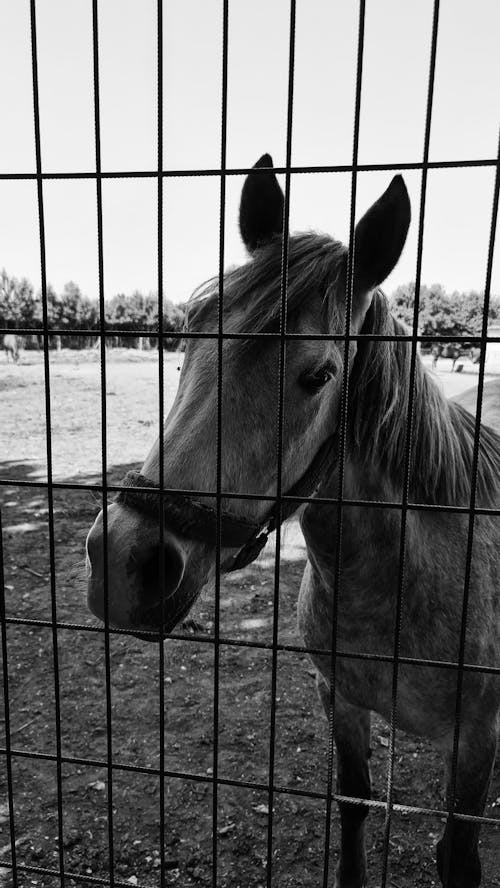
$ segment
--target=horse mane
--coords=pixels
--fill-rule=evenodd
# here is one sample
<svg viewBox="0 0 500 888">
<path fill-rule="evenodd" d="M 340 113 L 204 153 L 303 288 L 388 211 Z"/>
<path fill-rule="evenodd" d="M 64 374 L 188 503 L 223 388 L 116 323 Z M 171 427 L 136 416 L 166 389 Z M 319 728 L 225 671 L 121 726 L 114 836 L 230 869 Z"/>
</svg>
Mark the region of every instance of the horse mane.
<svg viewBox="0 0 500 888">
<path fill-rule="evenodd" d="M 404 480 L 407 417 L 410 386 L 411 342 L 406 340 L 378 341 L 360 339 L 350 379 L 348 436 L 350 453 L 384 473 L 396 487 L 400 487 Z M 470 501 L 475 424 L 475 417 L 459 404 L 447 399 L 417 356 L 415 369 L 410 477 L 410 496 L 413 502 L 453 505 L 468 505 Z M 500 473 L 500 436 L 486 425 L 481 425 L 477 481 L 478 502 L 485 506 L 493 505 L 499 493 Z M 391 315 L 387 299 L 381 291 L 376 291 L 360 333 L 390 336 L 408 336 L 408 329 Z"/>
</svg>

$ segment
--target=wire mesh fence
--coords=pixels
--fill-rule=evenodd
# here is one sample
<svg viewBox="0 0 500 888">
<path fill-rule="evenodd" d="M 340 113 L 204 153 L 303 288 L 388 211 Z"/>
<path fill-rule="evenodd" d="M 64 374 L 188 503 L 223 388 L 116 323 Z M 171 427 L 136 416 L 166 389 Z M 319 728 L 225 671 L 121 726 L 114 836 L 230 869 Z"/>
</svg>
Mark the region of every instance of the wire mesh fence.
<svg viewBox="0 0 500 888">
<path fill-rule="evenodd" d="M 209 817 L 211 824 L 211 885 L 221 884 L 220 859 L 222 793 L 235 789 L 256 792 L 261 801 L 253 810 L 267 818 L 260 839 L 262 867 L 253 884 L 276 885 L 275 849 L 281 799 L 321 805 L 315 812 L 320 825 L 321 875 L 317 884 L 331 885 L 332 822 L 335 802 L 369 808 L 381 814 L 380 885 L 390 885 L 391 838 L 397 817 L 443 820 L 452 824 L 473 822 L 498 829 L 498 818 L 456 809 L 456 795 L 464 680 L 467 675 L 500 676 L 500 665 L 467 660 L 467 633 L 477 517 L 500 517 L 500 508 L 476 502 L 487 343 L 500 341 L 500 337 L 488 337 L 488 315 L 499 198 L 500 158 L 430 161 L 429 152 L 439 19 L 439 1 L 434 4 L 423 156 L 412 164 L 358 164 L 365 16 L 365 1 L 360 0 L 352 158 L 350 165 L 292 166 L 296 0 L 290 1 L 286 163 L 273 171 L 285 177 L 278 332 L 250 333 L 225 329 L 225 271 L 226 184 L 229 176 L 265 174 L 254 168 L 227 168 L 227 134 L 229 1 L 222 3 L 221 166 L 216 169 L 164 170 L 163 71 L 163 3 L 157 0 L 158 116 L 157 170 L 114 172 L 101 170 L 100 72 L 98 1 L 93 0 L 93 45 L 95 170 L 81 174 L 43 172 L 38 88 L 36 3 L 30 0 L 36 174 L 0 173 L 0 179 L 34 180 L 37 184 L 43 317 L 43 350 L 47 481 L 0 477 L 0 488 L 42 492 L 47 498 L 49 613 L 38 617 L 19 616 L 7 610 L 2 531 L 6 512 L 0 513 L 0 593 L 5 741 L 0 751 L 5 763 L 9 840 L 1 852 L 0 866 L 10 873 L 14 887 L 33 875 L 46 882 L 130 885 L 116 870 L 117 795 L 115 785 L 134 773 L 157 785 L 158 863 L 155 881 L 163 885 L 185 878 L 178 860 L 166 855 L 173 821 L 167 794 L 173 780 L 210 788 Z M 157 762 L 142 765 L 121 759 L 115 742 L 113 640 L 129 636 L 129 631 L 109 625 L 108 497 L 128 491 L 111 477 L 108 461 L 108 396 L 106 340 L 112 336 L 154 337 L 151 331 L 115 329 L 106 322 L 104 276 L 103 179 L 129 177 L 157 180 L 158 328 L 158 426 L 163 430 L 165 418 L 165 338 L 214 342 L 217 363 L 216 484 L 212 490 L 166 486 L 164 446 L 158 448 L 159 540 L 165 542 L 167 498 L 176 495 L 215 502 L 216 520 L 213 619 L 210 630 L 200 633 L 177 627 L 157 643 L 157 694 L 151 697 L 150 708 L 156 707 Z M 44 209 L 44 184 L 48 179 L 82 179 L 96 181 L 99 303 L 101 481 L 88 483 L 53 480 L 53 404 L 49 336 L 96 336 L 96 330 L 68 330 L 50 326 L 47 311 L 47 269 Z M 487 166 L 496 170 L 485 282 L 482 330 L 479 336 L 427 336 L 418 331 L 428 170 Z M 411 170 L 421 173 L 415 296 L 412 331 L 393 335 L 359 332 L 352 328 L 355 294 L 354 248 L 358 172 Z M 475 343 L 480 346 L 476 415 L 470 470 L 471 494 L 469 503 L 416 502 L 411 495 L 412 449 L 415 420 L 414 397 L 419 345 L 438 341 Z M 352 176 L 344 332 L 302 333 L 287 328 L 290 245 L 289 219 L 292 176 L 344 172 Z M 402 496 L 382 499 L 348 496 L 346 485 L 351 346 L 368 340 L 375 342 L 405 341 L 411 346 L 406 431 L 402 461 Z M 216 330 L 177 333 L 163 330 L 164 183 L 169 177 L 212 176 L 220 181 L 218 289 Z M 306 341 L 336 343 L 343 352 L 342 391 L 339 413 L 337 489 L 334 496 L 293 496 L 284 483 L 285 375 L 287 348 Z M 408 583 L 408 516 L 424 513 L 468 516 L 457 657 L 453 660 L 407 655 L 400 645 Z M 225 343 L 238 340 L 273 343 L 277 350 L 278 381 L 273 420 L 276 430 L 275 491 L 271 496 L 223 489 Z M 346 509 L 389 510 L 399 516 L 399 564 L 391 651 L 344 648 L 339 639 L 339 613 L 343 580 L 342 548 Z M 399 800 L 396 786 L 398 709 L 401 669 L 443 670 L 456 676 L 450 792 L 445 805 L 427 806 Z M 312 502 L 336 509 L 335 569 L 332 590 L 332 630 L 328 646 L 316 647 L 284 640 L 279 626 L 282 591 L 282 521 L 291 509 Z M 379 800 L 335 791 L 335 723 L 339 666 L 345 662 L 388 664 L 391 684 L 385 796 Z M 277 530 L 272 572 L 271 631 L 266 639 L 232 636 L 224 623 L 221 597 L 224 569 L 222 535 L 225 502 L 266 503 L 273 508 Z M 326 772 L 321 786 L 302 788 L 284 780 L 276 753 L 280 743 L 278 711 L 281 656 L 307 655 L 329 657 L 329 723 Z M 69 492 L 94 493 L 102 509 L 104 624 L 99 625 L 61 620 L 57 562 L 57 498 Z M 266 656 L 270 701 L 265 733 L 267 745 L 266 775 L 254 780 L 229 775 L 221 765 L 223 660 L 243 649 Z M 168 645 L 178 643 L 211 651 L 212 696 L 204 715 L 211 724 L 211 764 L 202 773 L 182 767 L 182 758 L 169 768 L 165 749 L 170 730 L 168 698 Z M 8 633 L 17 630 L 50 631 L 53 681 L 53 744 L 51 750 L 18 748 L 12 736 Z M 105 736 L 100 755 L 69 754 L 63 741 L 65 701 L 61 655 L 65 665 L 74 632 L 104 640 L 102 717 Z M 105 794 L 101 818 L 107 833 L 108 879 L 87 871 L 67 868 L 68 839 L 65 828 L 68 806 L 64 788 L 69 766 L 100 773 Z M 53 799 L 55 856 L 41 865 L 25 861 L 16 826 L 15 763 L 26 759 L 53 767 L 56 791 Z M 158 558 L 158 586 L 163 590 L 169 565 Z M 452 886 L 449 856 L 445 861 L 444 884 Z M 166 602 L 161 598 L 160 627 L 166 623 Z M 152 489 L 138 483 L 136 492 L 148 495 Z M 18 335 L 37 334 L 38 330 L 18 328 Z M 139 873 L 133 884 L 147 883 Z"/>
</svg>

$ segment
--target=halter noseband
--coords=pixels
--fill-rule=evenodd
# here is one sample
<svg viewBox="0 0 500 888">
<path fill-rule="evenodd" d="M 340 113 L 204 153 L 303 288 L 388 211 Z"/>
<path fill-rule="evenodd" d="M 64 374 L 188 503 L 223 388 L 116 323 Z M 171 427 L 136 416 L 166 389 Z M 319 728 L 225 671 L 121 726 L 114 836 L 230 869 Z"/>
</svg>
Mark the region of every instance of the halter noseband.
<svg viewBox="0 0 500 888">
<path fill-rule="evenodd" d="M 267 543 L 269 535 L 277 526 L 277 506 L 275 502 L 261 523 L 255 524 L 221 509 L 220 516 L 220 541 L 222 547 L 240 548 L 232 564 L 228 569 L 229 572 L 241 569 L 253 561 Z M 217 542 L 217 510 L 187 496 L 179 494 L 165 493 L 162 499 L 164 521 L 166 526 L 186 537 L 208 543 L 215 546 Z M 285 497 L 304 498 L 312 496 L 335 464 L 337 435 L 333 434 L 323 443 L 307 470 L 295 484 L 286 492 Z M 118 494 L 117 501 L 158 519 L 160 505 L 159 490 L 156 484 L 138 472 L 129 471 L 121 483 L 125 489 Z M 300 504 L 293 499 L 284 499 L 281 503 L 281 521 L 287 520 Z"/>
</svg>

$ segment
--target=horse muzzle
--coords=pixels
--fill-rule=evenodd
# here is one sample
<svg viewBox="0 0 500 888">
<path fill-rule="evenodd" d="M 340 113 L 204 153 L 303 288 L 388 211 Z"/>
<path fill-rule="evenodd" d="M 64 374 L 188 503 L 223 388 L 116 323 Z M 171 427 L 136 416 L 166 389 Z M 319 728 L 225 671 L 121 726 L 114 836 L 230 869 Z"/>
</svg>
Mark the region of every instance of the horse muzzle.
<svg viewBox="0 0 500 888">
<path fill-rule="evenodd" d="M 98 516 L 87 537 L 88 605 L 92 613 L 104 622 L 107 616 L 110 627 L 132 631 L 162 634 L 169 633 L 189 610 L 205 582 L 206 567 L 202 544 L 194 545 L 189 541 L 184 541 L 166 530 L 160 545 L 158 526 L 156 522 L 116 502 L 108 507 L 106 528 L 102 511 Z M 155 635 L 143 637 L 155 641 Z M 189 571 L 185 570 L 189 560 Z"/>
</svg>

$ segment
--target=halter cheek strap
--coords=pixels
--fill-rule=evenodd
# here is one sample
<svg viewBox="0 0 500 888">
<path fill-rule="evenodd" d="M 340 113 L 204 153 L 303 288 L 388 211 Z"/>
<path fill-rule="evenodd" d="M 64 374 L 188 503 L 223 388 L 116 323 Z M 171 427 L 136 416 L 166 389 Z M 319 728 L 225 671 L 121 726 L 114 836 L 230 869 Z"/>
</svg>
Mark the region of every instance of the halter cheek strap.
<svg viewBox="0 0 500 888">
<path fill-rule="evenodd" d="M 277 528 L 277 504 L 274 502 L 261 524 L 255 524 L 233 514 L 222 510 L 220 514 L 220 541 L 222 547 L 240 549 L 228 571 L 239 570 L 254 561 L 266 544 L 270 533 Z M 183 536 L 217 546 L 217 510 L 187 496 L 166 492 L 162 498 L 164 521 L 166 526 Z M 284 521 L 294 513 L 300 504 L 297 500 L 310 497 L 335 466 L 337 451 L 337 437 L 335 433 L 325 441 L 304 474 L 284 495 L 295 499 L 283 499 L 281 503 L 281 521 Z M 137 472 L 129 471 L 121 482 L 124 489 L 117 496 L 117 501 L 144 513 L 158 520 L 160 504 L 159 489 L 153 481 Z"/>
</svg>

